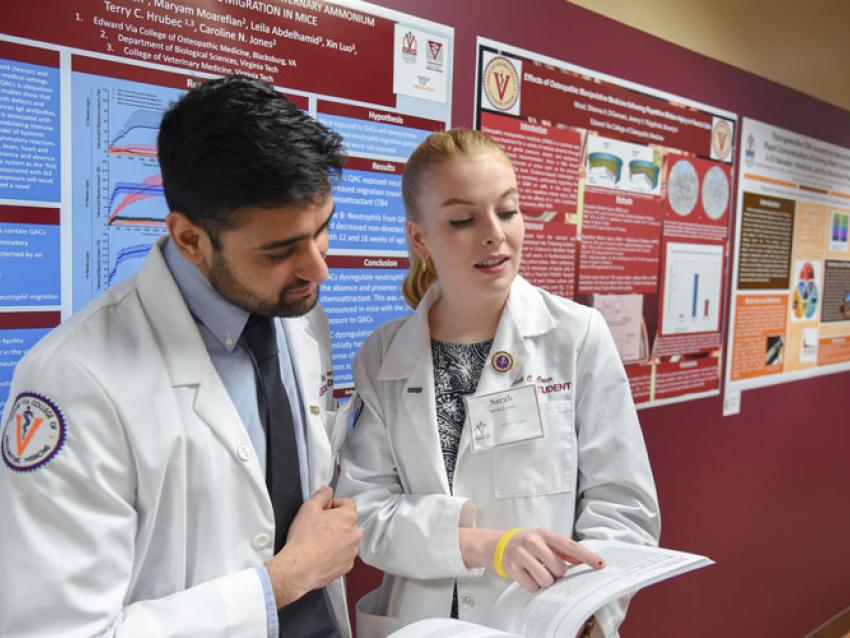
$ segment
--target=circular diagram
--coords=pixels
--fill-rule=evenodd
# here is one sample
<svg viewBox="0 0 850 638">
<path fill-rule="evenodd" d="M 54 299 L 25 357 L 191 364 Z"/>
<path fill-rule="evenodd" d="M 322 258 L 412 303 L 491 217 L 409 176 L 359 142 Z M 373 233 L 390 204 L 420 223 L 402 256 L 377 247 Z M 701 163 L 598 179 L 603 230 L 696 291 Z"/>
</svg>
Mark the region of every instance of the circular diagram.
<svg viewBox="0 0 850 638">
<path fill-rule="evenodd" d="M 707 216 L 713 220 L 717 220 L 724 216 L 728 207 L 730 193 L 729 182 L 724 170 L 718 166 L 713 166 L 707 172 L 703 179 L 701 200 L 703 207 Z"/>
<path fill-rule="evenodd" d="M 813 318 L 817 310 L 818 296 L 818 290 L 815 275 L 815 268 L 809 261 L 803 264 L 798 276 L 799 280 L 794 290 L 792 298 L 792 307 L 794 315 L 797 319 L 809 319 Z"/>
<path fill-rule="evenodd" d="M 674 211 L 681 216 L 687 216 L 692 212 L 696 204 L 699 193 L 699 179 L 695 167 L 688 160 L 680 159 L 674 165 L 669 174 L 667 186 L 669 203 Z"/>
</svg>

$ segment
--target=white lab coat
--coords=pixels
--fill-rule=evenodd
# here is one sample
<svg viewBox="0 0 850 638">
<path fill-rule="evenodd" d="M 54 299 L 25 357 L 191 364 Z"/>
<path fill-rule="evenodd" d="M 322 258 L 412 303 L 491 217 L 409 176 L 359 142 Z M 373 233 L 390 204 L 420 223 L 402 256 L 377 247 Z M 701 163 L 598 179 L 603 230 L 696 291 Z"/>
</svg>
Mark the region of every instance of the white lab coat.
<svg viewBox="0 0 850 638">
<path fill-rule="evenodd" d="M 343 448 L 338 494 L 354 496 L 364 537 L 360 547 L 362 560 L 386 572 L 381 588 L 370 593 L 358 603 L 357 638 L 384 636 L 400 626 L 423 618 L 450 615 L 453 587 L 457 580 L 460 619 L 488 625 L 488 611 L 508 583 L 491 570 L 469 570 L 463 564 L 458 541 L 458 526 L 490 528 L 547 527 L 577 539 L 604 538 L 649 545 L 658 544 L 660 521 L 654 483 L 625 372 L 605 322 L 597 311 L 550 294 L 518 277 L 514 282 L 475 395 L 487 394 L 531 381 L 537 385 L 545 437 L 479 452 L 471 448 L 468 426 L 461 436 L 454 476 L 454 495 L 450 495 L 438 434 L 428 312 L 441 293 L 434 283 L 413 315 L 381 326 L 366 342 L 355 360 L 354 379 L 358 396 L 350 409 L 361 410 Z M 628 600 L 607 606 L 596 614 L 603 634 L 615 637 Z M 492 356 L 501 350 L 510 353 L 515 363 L 509 372 L 498 372 L 491 364 Z"/>
<path fill-rule="evenodd" d="M 254 568 L 273 556 L 274 517 L 265 479 L 244 426 L 209 357 L 196 325 L 156 245 L 138 274 L 107 292 L 43 339 L 17 367 L 3 423 L 19 393 L 32 390 L 52 400 L 65 416 L 67 435 L 63 446 L 47 464 L 30 472 L 16 472 L 0 463 L 0 633 L 4 638 L 93 636 L 254 638 L 267 636 L 267 610 L 260 578 Z M 327 319 L 320 307 L 303 317 L 285 320 L 285 328 L 305 406 L 310 492 L 332 482 L 335 453 L 329 438 L 335 402 L 326 376 L 331 367 Z M 342 577 L 326 587 L 333 615 L 343 637 L 350 635 Z"/>
</svg>

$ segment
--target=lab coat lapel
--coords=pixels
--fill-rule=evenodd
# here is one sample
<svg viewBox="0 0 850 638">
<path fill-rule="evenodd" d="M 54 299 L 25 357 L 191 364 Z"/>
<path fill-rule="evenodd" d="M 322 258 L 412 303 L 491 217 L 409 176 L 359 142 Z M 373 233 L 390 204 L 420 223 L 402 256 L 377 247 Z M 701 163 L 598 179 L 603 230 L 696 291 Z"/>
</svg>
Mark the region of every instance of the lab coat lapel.
<svg viewBox="0 0 850 638">
<path fill-rule="evenodd" d="M 162 238 L 153 248 L 138 275 L 138 289 L 141 302 L 148 316 L 168 372 L 172 387 L 196 387 L 192 408 L 199 418 L 205 422 L 225 447 L 235 453 L 247 440 L 245 428 L 225 387 L 214 367 L 195 323 L 161 253 Z M 258 462 L 238 464 L 248 472 L 257 492 L 268 500 L 268 494 Z"/>
<path fill-rule="evenodd" d="M 531 370 L 529 361 L 531 353 L 527 339 L 551 330 L 555 324 L 538 291 L 521 277 L 517 276 L 512 286 L 508 301 L 503 310 L 491 348 L 483 368 L 475 396 L 479 396 L 502 391 L 527 383 Z M 468 421 L 464 427 L 459 444 L 458 459 L 466 452 L 470 444 L 470 435 Z M 493 360 L 501 355 L 498 366 Z M 509 361 L 509 367 L 505 369 L 505 361 Z"/>
<path fill-rule="evenodd" d="M 307 316 L 283 320 L 283 324 L 297 382 L 301 393 L 308 458 L 309 480 L 309 493 L 311 494 L 321 487 L 331 483 L 333 469 L 333 458 L 322 412 L 324 403 L 319 396 L 322 372 L 321 367 L 320 347 Z"/>
<path fill-rule="evenodd" d="M 446 495 L 450 493 L 440 444 L 435 402 L 433 369 L 428 318 L 429 309 L 439 297 L 439 287 L 434 283 L 420 303 L 415 312 L 401 327 L 389 346 L 378 374 L 379 381 L 399 380 L 400 408 L 394 427 L 398 429 L 405 448 L 416 462 L 416 472 L 422 472 L 416 488 Z"/>
</svg>

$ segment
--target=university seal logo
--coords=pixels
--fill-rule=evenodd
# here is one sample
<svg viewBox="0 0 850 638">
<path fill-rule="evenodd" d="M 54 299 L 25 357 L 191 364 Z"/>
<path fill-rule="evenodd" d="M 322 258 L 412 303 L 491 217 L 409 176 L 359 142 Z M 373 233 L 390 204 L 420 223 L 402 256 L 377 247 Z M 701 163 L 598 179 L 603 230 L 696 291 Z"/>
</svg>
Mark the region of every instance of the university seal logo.
<svg viewBox="0 0 850 638">
<path fill-rule="evenodd" d="M 494 57 L 486 64 L 483 75 L 483 89 L 491 105 L 498 110 L 507 111 L 514 107 L 519 98 L 519 76 L 514 66 L 506 57 Z"/>
<path fill-rule="evenodd" d="M 2 433 L 2 453 L 4 461 L 10 469 L 20 472 L 29 472 L 41 467 L 50 461 L 63 445 L 66 434 L 65 422 L 59 408 L 51 401 L 42 395 L 27 392 L 17 395 Z"/>
</svg>

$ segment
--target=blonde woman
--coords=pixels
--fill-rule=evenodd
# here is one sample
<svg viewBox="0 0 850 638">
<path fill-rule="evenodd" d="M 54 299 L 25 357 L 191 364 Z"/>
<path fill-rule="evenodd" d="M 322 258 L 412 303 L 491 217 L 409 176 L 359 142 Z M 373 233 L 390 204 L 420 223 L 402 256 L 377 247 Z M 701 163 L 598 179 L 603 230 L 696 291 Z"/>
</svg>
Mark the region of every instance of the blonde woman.
<svg viewBox="0 0 850 638">
<path fill-rule="evenodd" d="M 351 404 L 353 428 L 344 447 L 338 494 L 355 498 L 362 530 L 361 559 L 386 572 L 381 588 L 367 595 L 358 606 L 358 638 L 387 635 L 396 628 L 422 618 L 450 615 L 485 625 L 495 599 L 512 580 L 531 591 L 550 585 L 573 563 L 583 562 L 601 568 L 601 559 L 578 541 L 587 538 L 613 539 L 641 544 L 657 544 L 660 524 L 654 484 L 624 368 L 603 318 L 594 310 L 536 288 L 518 276 L 524 232 L 517 181 L 509 159 L 493 140 L 481 132 L 457 129 L 430 135 L 411 155 L 401 182 L 413 261 L 403 290 L 415 313 L 380 327 L 366 342 L 354 362 L 356 396 Z M 627 600 L 600 609 L 584 630 L 587 635 L 617 636 Z M 505 420 L 505 404 L 516 416 Z"/>
</svg>

